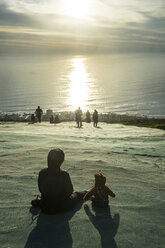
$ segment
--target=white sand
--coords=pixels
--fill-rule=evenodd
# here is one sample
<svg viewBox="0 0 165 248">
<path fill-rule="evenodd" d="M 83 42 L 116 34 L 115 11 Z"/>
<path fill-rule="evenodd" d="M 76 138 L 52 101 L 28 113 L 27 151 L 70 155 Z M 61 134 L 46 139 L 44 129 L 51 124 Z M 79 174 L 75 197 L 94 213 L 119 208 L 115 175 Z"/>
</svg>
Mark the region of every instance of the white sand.
<svg viewBox="0 0 165 248">
<path fill-rule="evenodd" d="M 165 178 L 164 174 L 165 164 L 165 132 L 161 130 L 132 127 L 120 125 L 100 123 L 98 128 L 93 128 L 92 124 L 84 124 L 83 129 L 77 129 L 74 122 L 72 122 L 55 125 L 45 123 L 30 125 L 26 123 L 8 123 L 0 125 L 0 168 L 1 172 L 0 177 L 0 248 L 47 248 L 62 247 L 67 248 L 71 247 L 76 248 L 104 247 L 116 248 L 165 248 Z M 74 186 L 75 191 L 87 189 L 92 186 L 94 179 L 94 174 L 100 170 L 107 178 L 107 184 L 116 194 L 116 198 L 110 199 L 111 215 L 108 210 L 93 211 L 90 201 L 86 202 L 87 205 L 84 210 L 85 203 L 79 207 L 78 211 L 59 215 L 49 216 L 32 211 L 30 213 L 30 201 L 38 194 L 37 181 L 38 172 L 46 166 L 47 155 L 50 149 L 57 146 L 64 150 L 66 155 L 66 159 L 62 167 L 69 172 Z"/>
</svg>

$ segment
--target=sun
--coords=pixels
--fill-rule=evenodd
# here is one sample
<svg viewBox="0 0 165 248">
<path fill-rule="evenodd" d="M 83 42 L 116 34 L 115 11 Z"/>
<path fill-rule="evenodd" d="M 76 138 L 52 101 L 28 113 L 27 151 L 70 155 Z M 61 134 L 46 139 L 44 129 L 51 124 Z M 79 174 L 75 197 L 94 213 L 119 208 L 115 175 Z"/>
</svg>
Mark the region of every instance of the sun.
<svg viewBox="0 0 165 248">
<path fill-rule="evenodd" d="M 63 0 L 61 3 L 61 8 L 64 13 L 65 14 L 72 17 L 80 19 L 88 17 L 89 15 L 90 1 L 88 0 Z"/>
</svg>

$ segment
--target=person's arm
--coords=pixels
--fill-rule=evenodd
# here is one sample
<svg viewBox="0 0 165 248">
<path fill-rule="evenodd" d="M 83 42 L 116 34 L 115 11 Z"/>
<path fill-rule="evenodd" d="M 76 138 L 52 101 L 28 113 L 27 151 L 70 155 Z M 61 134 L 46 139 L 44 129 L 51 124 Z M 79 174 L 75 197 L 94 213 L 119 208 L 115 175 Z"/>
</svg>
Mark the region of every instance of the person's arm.
<svg viewBox="0 0 165 248">
<path fill-rule="evenodd" d="M 65 192 L 67 196 L 70 196 L 73 192 L 73 187 L 70 177 L 68 173 L 66 173 L 65 176 Z"/>
<path fill-rule="evenodd" d="M 106 190 L 108 194 L 112 197 L 115 197 L 116 196 L 114 192 L 108 187 L 105 185 Z"/>
<path fill-rule="evenodd" d="M 41 193 L 42 193 L 42 189 L 41 191 L 43 178 L 44 171 L 42 169 L 39 173 L 38 178 L 38 188 Z"/>
<path fill-rule="evenodd" d="M 95 188 L 93 187 L 90 189 L 89 189 L 83 198 L 84 201 L 91 199 L 90 198 L 94 193 Z"/>
</svg>

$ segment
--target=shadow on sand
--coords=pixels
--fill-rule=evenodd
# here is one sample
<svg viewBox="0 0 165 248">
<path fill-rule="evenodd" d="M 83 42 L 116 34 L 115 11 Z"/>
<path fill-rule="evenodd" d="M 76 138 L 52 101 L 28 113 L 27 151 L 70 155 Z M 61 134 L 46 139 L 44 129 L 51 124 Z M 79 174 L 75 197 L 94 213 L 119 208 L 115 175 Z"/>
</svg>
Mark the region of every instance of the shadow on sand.
<svg viewBox="0 0 165 248">
<path fill-rule="evenodd" d="M 96 214 L 93 214 L 87 204 L 86 206 L 85 204 L 84 208 L 87 215 L 89 219 L 94 226 L 98 231 L 100 235 L 102 248 L 117 248 L 117 245 L 114 239 L 115 236 L 117 232 L 120 220 L 120 218 L 119 214 L 115 214 L 113 218 L 112 218 L 109 205 L 107 208 L 97 208 L 93 206 L 92 207 L 92 208 L 95 213 Z"/>
<path fill-rule="evenodd" d="M 30 211 L 32 215 L 32 223 L 36 218 L 37 220 L 37 224 L 30 234 L 24 247 L 25 248 L 71 248 L 73 240 L 70 232 L 69 221 L 74 215 L 81 207 L 81 203 L 73 210 L 65 213 L 54 215 L 47 215 L 40 212 L 40 210 L 33 207 L 31 207 Z"/>
</svg>

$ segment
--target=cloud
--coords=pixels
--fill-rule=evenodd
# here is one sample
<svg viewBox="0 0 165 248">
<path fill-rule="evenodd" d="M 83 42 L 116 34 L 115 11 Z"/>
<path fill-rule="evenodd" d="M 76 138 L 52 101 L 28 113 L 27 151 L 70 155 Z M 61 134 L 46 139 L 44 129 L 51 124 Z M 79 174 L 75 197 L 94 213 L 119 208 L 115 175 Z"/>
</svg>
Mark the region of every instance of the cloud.
<svg viewBox="0 0 165 248">
<path fill-rule="evenodd" d="M 95 0 L 91 2 L 96 4 L 91 16 L 85 19 L 76 19 L 59 12 L 57 7 L 60 1 L 56 1 L 55 12 L 49 12 L 50 6 L 46 7 L 44 13 L 43 8 L 48 3 L 52 4 L 51 0 L 47 1 L 41 0 L 34 1 L 30 0 L 22 1 L 12 1 L 8 0 L 5 2 L 1 2 L 0 7 L 0 50 L 12 48 L 13 50 L 18 47 L 40 50 L 44 49 L 56 51 L 68 50 L 69 51 L 113 51 L 118 50 L 129 51 L 133 50 L 149 51 L 153 48 L 159 51 L 165 50 L 165 22 L 164 5 L 159 4 L 155 10 L 153 5 L 149 6 L 149 0 L 145 0 L 141 5 L 137 0 L 132 1 L 128 0 L 124 2 L 120 0 L 113 1 L 107 0 L 101 1 Z M 30 11 L 33 5 L 34 9 Z"/>
<path fill-rule="evenodd" d="M 24 13 L 16 12 L 9 9 L 7 5 L 3 4 L 1 4 L 0 7 L 0 26 L 15 26 L 34 27 L 42 25 L 40 23 L 40 22 L 35 16 Z"/>
</svg>

